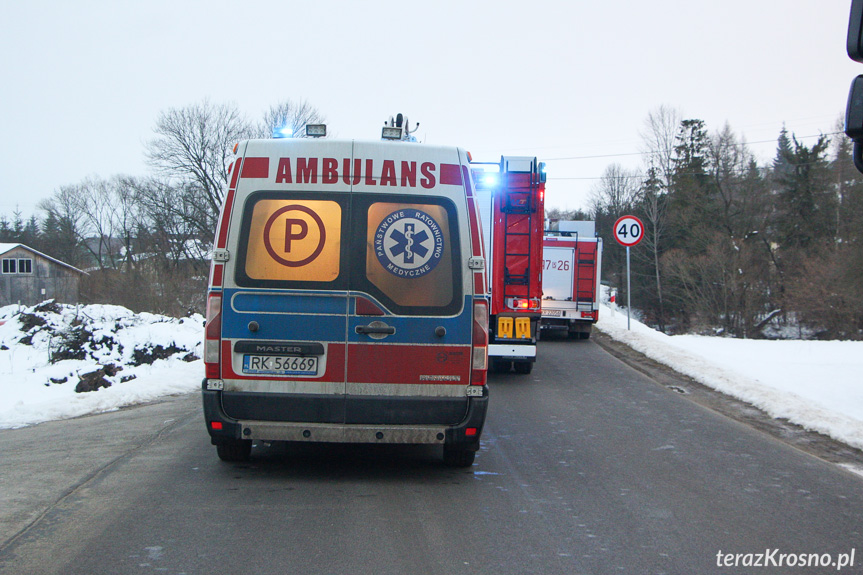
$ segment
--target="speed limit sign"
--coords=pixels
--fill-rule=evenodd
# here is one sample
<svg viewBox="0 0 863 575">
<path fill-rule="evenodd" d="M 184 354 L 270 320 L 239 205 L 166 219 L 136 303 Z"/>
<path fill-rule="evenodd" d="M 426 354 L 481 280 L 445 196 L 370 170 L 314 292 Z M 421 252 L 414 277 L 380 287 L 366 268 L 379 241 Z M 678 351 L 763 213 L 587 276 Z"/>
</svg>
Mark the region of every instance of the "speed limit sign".
<svg viewBox="0 0 863 575">
<path fill-rule="evenodd" d="M 631 290 L 630 281 L 630 247 L 637 245 L 642 240 L 644 233 L 644 226 L 640 219 L 634 216 L 627 215 L 618 218 L 614 225 L 613 231 L 616 241 L 626 248 L 627 289 L 627 329 L 630 329 Z"/>
<path fill-rule="evenodd" d="M 640 219 L 634 216 L 627 215 L 618 218 L 614 225 L 613 231 L 617 242 L 626 247 L 636 246 L 643 238 L 644 226 Z"/>
</svg>

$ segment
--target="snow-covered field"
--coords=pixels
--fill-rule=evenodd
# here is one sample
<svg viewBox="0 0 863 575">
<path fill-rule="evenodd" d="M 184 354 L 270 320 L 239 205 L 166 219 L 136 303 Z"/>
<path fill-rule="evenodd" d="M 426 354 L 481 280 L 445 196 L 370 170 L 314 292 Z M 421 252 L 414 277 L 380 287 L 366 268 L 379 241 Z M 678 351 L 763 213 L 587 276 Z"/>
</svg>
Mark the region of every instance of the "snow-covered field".
<svg viewBox="0 0 863 575">
<path fill-rule="evenodd" d="M 150 314 L 135 314 L 122 307 L 101 305 L 81 306 L 40 306 L 20 310 L 16 305 L 0 309 L 0 353 L 0 430 L 112 410 L 174 394 L 198 391 L 204 370 L 201 357 L 202 317 L 176 319 Z M 597 328 L 641 352 L 709 386 L 762 408 L 770 415 L 788 419 L 807 428 L 816 430 L 863 450 L 863 342 L 781 341 L 745 340 L 697 336 L 666 336 L 632 319 L 629 331 L 625 312 L 605 305 L 601 310 Z M 110 364 L 123 368 L 102 377 L 111 386 L 88 392 L 75 392 L 80 376 Z M 80 359 L 59 359 L 65 355 L 74 355 L 77 348 Z M 152 359 L 161 355 L 170 355 L 164 359 Z"/>
</svg>

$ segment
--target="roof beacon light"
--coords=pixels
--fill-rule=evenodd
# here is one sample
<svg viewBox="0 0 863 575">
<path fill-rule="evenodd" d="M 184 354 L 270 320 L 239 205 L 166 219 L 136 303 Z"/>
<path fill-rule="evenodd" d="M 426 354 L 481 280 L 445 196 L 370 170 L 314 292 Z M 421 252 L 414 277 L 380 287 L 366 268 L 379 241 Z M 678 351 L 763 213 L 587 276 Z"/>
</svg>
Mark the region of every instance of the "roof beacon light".
<svg viewBox="0 0 863 575">
<path fill-rule="evenodd" d="M 326 137 L 326 124 L 307 124 L 305 128 L 306 128 L 306 136 L 315 138 L 322 137 Z"/>
<path fill-rule="evenodd" d="M 287 126 L 278 126 L 274 127 L 272 137 L 276 139 L 289 138 L 293 137 L 293 130 L 291 126 L 285 125 Z"/>
<path fill-rule="evenodd" d="M 499 182 L 499 175 L 496 173 L 485 173 L 482 177 L 482 183 L 484 186 L 489 188 L 496 187 Z"/>
</svg>

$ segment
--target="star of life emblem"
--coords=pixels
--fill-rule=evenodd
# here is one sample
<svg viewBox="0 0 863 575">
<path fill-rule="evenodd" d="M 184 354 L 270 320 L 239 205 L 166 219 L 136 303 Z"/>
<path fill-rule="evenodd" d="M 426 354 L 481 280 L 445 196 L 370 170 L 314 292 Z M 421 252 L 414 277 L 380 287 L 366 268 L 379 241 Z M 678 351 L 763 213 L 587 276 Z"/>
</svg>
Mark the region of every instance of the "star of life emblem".
<svg viewBox="0 0 863 575">
<path fill-rule="evenodd" d="M 444 237 L 440 225 L 429 215 L 421 210 L 411 209 L 404 209 L 393 212 L 383 219 L 376 230 L 374 238 L 374 248 L 378 260 L 385 269 L 394 275 L 406 278 L 417 278 L 428 274 L 437 266 L 444 252 Z"/>
</svg>

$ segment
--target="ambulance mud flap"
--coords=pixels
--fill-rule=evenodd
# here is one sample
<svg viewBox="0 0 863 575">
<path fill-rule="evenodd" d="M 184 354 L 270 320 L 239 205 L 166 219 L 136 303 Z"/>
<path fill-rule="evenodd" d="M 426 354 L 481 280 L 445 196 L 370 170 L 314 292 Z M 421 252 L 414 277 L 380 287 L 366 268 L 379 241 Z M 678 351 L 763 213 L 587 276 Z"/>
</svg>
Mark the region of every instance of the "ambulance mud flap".
<svg viewBox="0 0 863 575">
<path fill-rule="evenodd" d="M 204 389 L 202 393 L 203 408 L 205 420 L 212 444 L 226 443 L 234 441 L 242 438 L 241 431 L 241 425 L 235 420 L 231 419 L 226 416 L 221 408 L 220 401 L 220 396 L 221 392 L 206 390 L 207 380 L 205 379 L 203 383 Z"/>
</svg>

